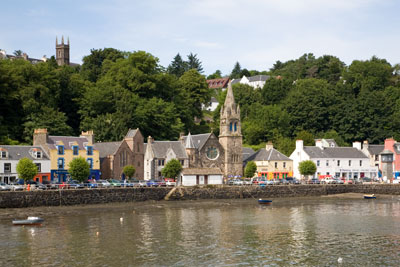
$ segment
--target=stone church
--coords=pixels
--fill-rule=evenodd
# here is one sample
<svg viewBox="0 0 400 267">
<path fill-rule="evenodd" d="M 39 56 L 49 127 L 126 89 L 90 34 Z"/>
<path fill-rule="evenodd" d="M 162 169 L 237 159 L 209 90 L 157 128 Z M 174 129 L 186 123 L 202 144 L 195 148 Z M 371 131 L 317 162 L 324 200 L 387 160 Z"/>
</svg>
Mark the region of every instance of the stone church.
<svg viewBox="0 0 400 267">
<path fill-rule="evenodd" d="M 220 133 L 218 138 L 212 133 L 193 135 L 181 136 L 178 141 L 155 141 L 152 137 L 148 137 L 147 144 L 145 144 L 144 169 L 144 176 L 145 180 L 152 179 L 160 180 L 162 177 L 161 170 L 169 160 L 174 158 L 179 160 L 183 168 L 182 174 L 180 182 L 184 185 L 209 184 L 219 184 L 223 182 L 223 177 L 243 176 L 243 156 L 250 153 L 242 148 L 242 140 L 240 116 L 240 108 L 235 102 L 231 84 L 229 84 L 225 101 L 220 113 Z"/>
</svg>

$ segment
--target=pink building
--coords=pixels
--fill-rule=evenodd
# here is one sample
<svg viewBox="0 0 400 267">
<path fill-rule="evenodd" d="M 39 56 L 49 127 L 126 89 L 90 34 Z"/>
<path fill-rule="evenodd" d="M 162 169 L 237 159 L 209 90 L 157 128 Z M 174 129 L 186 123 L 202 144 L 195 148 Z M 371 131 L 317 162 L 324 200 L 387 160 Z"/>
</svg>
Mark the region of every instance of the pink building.
<svg viewBox="0 0 400 267">
<path fill-rule="evenodd" d="M 384 149 L 390 150 L 394 154 L 393 159 L 394 159 L 393 163 L 393 167 L 394 177 L 396 177 L 396 178 L 400 176 L 400 143 L 395 141 L 393 138 L 387 138 L 389 139 L 385 139 L 384 145 Z"/>
</svg>

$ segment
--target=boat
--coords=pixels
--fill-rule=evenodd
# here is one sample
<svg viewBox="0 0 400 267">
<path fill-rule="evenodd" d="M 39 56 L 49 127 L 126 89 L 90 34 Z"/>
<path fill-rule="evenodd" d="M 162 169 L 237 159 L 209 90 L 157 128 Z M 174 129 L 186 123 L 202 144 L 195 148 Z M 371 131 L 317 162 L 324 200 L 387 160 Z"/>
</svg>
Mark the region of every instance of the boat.
<svg viewBox="0 0 400 267">
<path fill-rule="evenodd" d="M 365 194 L 364 197 L 364 199 L 376 199 L 376 196 L 373 194 Z"/>
<path fill-rule="evenodd" d="M 259 199 L 258 202 L 260 204 L 268 204 L 272 203 L 272 200 L 263 199 Z"/>
<path fill-rule="evenodd" d="M 22 220 L 14 220 L 12 221 L 13 225 L 39 225 L 43 223 L 44 221 L 45 220 L 39 217 L 35 217 L 31 216 L 26 219 Z"/>
</svg>

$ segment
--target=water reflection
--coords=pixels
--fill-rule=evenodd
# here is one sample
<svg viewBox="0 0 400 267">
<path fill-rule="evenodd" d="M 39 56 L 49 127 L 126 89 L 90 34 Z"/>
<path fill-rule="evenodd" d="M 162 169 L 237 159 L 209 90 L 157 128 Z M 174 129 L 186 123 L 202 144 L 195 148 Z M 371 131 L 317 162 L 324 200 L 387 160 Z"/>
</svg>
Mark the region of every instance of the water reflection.
<svg viewBox="0 0 400 267">
<path fill-rule="evenodd" d="M 274 201 L 273 205 L 261 206 L 249 200 L 236 201 L 164 202 L 160 204 L 136 203 L 81 208 L 71 207 L 54 208 L 50 210 L 43 227 L 13 227 L 8 220 L 0 219 L 0 246 L 3 252 L 0 256 L 0 266 L 127 266 L 150 265 L 174 266 L 278 265 L 325 266 L 336 265 L 339 257 L 343 258 L 343 265 L 375 265 L 396 266 L 400 259 L 400 208 L 400 202 L 396 199 L 385 199 L 374 201 L 326 199 L 322 198 L 286 199 Z"/>
</svg>

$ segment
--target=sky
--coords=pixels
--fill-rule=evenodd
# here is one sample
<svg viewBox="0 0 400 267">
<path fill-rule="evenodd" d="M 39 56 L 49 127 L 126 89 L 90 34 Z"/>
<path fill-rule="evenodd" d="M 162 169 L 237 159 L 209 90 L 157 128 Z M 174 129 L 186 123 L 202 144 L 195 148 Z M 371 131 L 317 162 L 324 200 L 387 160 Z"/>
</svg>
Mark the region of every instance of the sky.
<svg viewBox="0 0 400 267">
<path fill-rule="evenodd" d="M 157 57 L 162 66 L 167 67 L 178 53 L 185 59 L 189 53 L 196 54 L 202 63 L 205 75 L 211 74 L 218 70 L 228 76 L 238 61 L 243 69 L 263 71 L 269 70 L 276 61 L 285 61 L 298 58 L 306 53 L 312 53 L 317 57 L 324 55 L 335 55 L 349 66 L 353 60 L 366 60 L 374 56 L 385 59 L 393 65 L 400 63 L 400 0 L 146 0 L 142 1 L 132 0 L 2 0 L 0 7 L 0 48 L 11 54 L 16 50 L 21 50 L 33 58 L 49 57 L 55 54 L 55 39 L 70 38 L 70 48 L 71 62 L 81 64 L 84 56 L 89 55 L 91 49 L 114 48 L 124 51 L 134 51 L 143 50 Z"/>
</svg>

